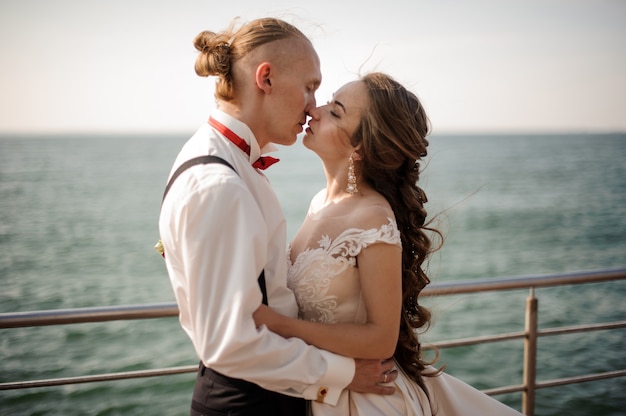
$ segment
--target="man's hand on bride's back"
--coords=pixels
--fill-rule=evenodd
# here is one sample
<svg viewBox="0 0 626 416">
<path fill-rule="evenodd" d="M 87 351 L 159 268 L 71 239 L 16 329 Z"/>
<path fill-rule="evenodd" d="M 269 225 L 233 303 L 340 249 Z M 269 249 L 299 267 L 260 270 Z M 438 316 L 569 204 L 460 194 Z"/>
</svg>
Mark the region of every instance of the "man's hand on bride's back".
<svg viewBox="0 0 626 416">
<path fill-rule="evenodd" d="M 392 359 L 384 360 L 362 359 L 355 359 L 356 369 L 352 382 L 346 387 L 350 390 L 361 393 L 371 393 L 385 395 L 394 394 L 395 388 L 387 383 L 394 381 L 398 377 L 398 372 L 395 368 L 395 363 Z"/>
</svg>

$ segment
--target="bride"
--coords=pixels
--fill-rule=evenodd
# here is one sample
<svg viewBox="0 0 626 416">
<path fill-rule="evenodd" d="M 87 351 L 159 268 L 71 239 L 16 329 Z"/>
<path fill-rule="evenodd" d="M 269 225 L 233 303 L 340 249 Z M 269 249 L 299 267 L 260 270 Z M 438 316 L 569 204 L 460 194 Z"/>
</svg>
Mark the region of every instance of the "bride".
<svg viewBox="0 0 626 416">
<path fill-rule="evenodd" d="M 285 318 L 264 305 L 255 313 L 255 322 L 285 337 L 298 337 L 315 346 L 347 356 L 358 358 L 393 357 L 398 373 L 397 378 L 387 384 L 395 388 L 395 394 L 387 396 L 344 391 L 337 406 L 312 402 L 313 415 L 519 415 L 519 413 L 457 379 L 434 368 L 424 361 L 416 332 L 430 322 L 430 312 L 418 303 L 419 292 L 430 282 L 421 265 L 432 251 L 432 244 L 427 232 L 435 232 L 426 224 L 425 193 L 417 184 L 420 171 L 418 161 L 427 154 L 428 119 L 417 97 L 386 74 L 373 73 L 345 85 L 336 92 L 331 102 L 310 112 L 311 119 L 302 143 L 322 159 L 328 185 L 312 199 L 308 213 L 300 229 L 290 245 L 288 282 L 298 301 L 300 319 Z"/>
</svg>

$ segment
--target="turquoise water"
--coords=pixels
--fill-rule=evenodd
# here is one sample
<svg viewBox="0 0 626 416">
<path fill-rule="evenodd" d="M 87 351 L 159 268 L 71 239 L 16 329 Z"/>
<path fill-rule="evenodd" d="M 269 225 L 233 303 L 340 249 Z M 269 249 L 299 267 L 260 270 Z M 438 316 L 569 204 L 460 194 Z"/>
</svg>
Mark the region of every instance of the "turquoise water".
<svg viewBox="0 0 626 416">
<path fill-rule="evenodd" d="M 151 249 L 157 238 L 156 222 L 163 186 L 174 157 L 186 136 L 120 136 L 1 137 L 0 144 L 0 312 L 168 302 L 174 301 L 161 258 Z M 422 182 L 429 198 L 428 210 L 447 237 L 443 248 L 431 258 L 429 272 L 433 281 L 541 274 L 626 266 L 626 135 L 433 136 Z M 193 364 L 197 360 L 175 317 L 166 319 L 1 330 L 0 343 L 0 382 L 69 376 Z M 186 415 L 194 377 L 190 375 L 0 392 L 0 415 Z M 523 330 L 525 291 L 424 299 L 434 312 L 433 328 L 423 336 L 428 341 Z M 537 377 L 542 380 L 624 368 L 626 335 L 623 330 L 540 338 Z M 618 282 L 536 290 L 540 311 L 540 328 L 624 319 L 626 315 L 626 284 Z M 521 382 L 522 342 L 511 341 L 442 351 L 441 360 L 448 372 L 482 389 Z M 537 391 L 536 415 L 619 415 L 626 407 L 626 380 L 614 379 Z M 283 204 L 291 237 L 307 210 L 309 198 L 325 183 L 316 157 L 298 145 L 280 150 L 281 162 L 267 171 Z M 519 409 L 519 393 L 497 397 Z"/>
</svg>

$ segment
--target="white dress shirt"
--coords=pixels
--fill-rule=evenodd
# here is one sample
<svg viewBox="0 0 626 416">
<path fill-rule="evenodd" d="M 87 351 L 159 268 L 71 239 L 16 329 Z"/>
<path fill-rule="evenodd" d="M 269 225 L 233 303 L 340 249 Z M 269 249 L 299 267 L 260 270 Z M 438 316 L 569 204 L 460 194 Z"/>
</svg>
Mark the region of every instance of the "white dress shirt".
<svg viewBox="0 0 626 416">
<path fill-rule="evenodd" d="M 188 169 L 177 178 L 164 201 L 159 221 L 159 230 L 165 252 L 165 262 L 180 312 L 180 323 L 192 341 L 198 355 L 205 366 L 225 375 L 254 382 L 264 388 L 293 396 L 335 404 L 341 392 L 353 379 L 355 368 L 354 360 L 309 346 L 300 339 L 285 339 L 263 327 L 257 329 L 251 315 L 263 301 L 257 278 L 264 269 L 269 305 L 278 312 L 293 317 L 298 316 L 294 294 L 286 287 L 286 222 L 279 202 L 267 178 L 251 165 L 261 154 L 256 138 L 245 124 L 220 111 L 213 110 L 212 117 L 233 131 L 251 146 L 250 157 L 206 123 L 184 146 L 178 156 L 170 174 L 185 161 L 195 157 L 210 154 L 220 156 L 231 164 L 237 172 L 220 164 L 197 165 Z M 271 143 L 262 150 L 273 150 Z"/>
</svg>

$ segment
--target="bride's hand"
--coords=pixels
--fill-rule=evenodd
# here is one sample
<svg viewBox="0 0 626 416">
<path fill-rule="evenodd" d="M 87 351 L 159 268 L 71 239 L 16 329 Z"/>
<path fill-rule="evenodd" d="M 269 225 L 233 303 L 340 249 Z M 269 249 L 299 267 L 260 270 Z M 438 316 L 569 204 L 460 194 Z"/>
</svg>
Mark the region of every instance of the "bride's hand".
<svg viewBox="0 0 626 416">
<path fill-rule="evenodd" d="M 291 332 L 289 322 L 298 322 L 298 320 L 289 318 L 277 312 L 265 305 L 260 305 L 253 314 L 253 318 L 257 327 L 264 325 L 271 331 L 286 338 L 294 336 Z"/>
<path fill-rule="evenodd" d="M 262 325 L 266 325 L 272 331 L 272 325 L 276 320 L 279 315 L 266 305 L 262 304 L 253 314 L 253 318 L 257 327 L 259 327 Z"/>
</svg>

